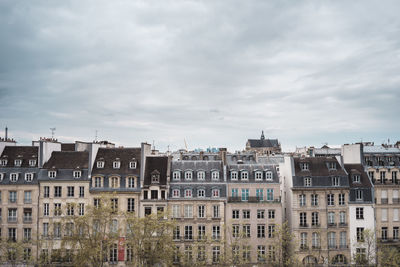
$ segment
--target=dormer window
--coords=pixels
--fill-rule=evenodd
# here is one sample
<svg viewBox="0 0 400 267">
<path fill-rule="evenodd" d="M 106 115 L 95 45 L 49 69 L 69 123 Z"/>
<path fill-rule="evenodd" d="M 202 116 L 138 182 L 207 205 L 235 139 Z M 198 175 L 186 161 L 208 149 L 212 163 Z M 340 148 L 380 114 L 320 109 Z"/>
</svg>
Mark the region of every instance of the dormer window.
<svg viewBox="0 0 400 267">
<path fill-rule="evenodd" d="M 173 180 L 178 181 L 176 180 L 180 180 L 181 176 L 181 175 L 180 171 L 174 171 L 173 174 Z"/>
<path fill-rule="evenodd" d="M 362 190 L 357 190 L 356 193 L 356 200 L 358 201 L 362 201 L 363 199 L 363 194 Z"/>
<path fill-rule="evenodd" d="M 217 171 L 213 171 L 211 172 L 212 178 L 212 180 L 219 180 L 219 172 Z"/>
<path fill-rule="evenodd" d="M 22 164 L 22 160 L 20 159 L 18 159 L 14 161 L 15 168 L 16 167 L 20 167 Z"/>
<path fill-rule="evenodd" d="M 236 171 L 231 171 L 230 176 L 231 180 L 238 180 L 238 172 Z"/>
<path fill-rule="evenodd" d="M 272 181 L 273 179 L 273 175 L 272 171 L 266 171 L 266 180 L 268 181 Z"/>
<path fill-rule="evenodd" d="M 185 174 L 185 180 L 192 180 L 193 172 L 191 171 L 186 171 Z"/>
<path fill-rule="evenodd" d="M 152 184 L 155 183 L 159 183 L 160 178 L 159 174 L 152 174 L 151 178 L 151 182 Z"/>
<path fill-rule="evenodd" d="M 102 187 L 102 178 L 100 177 L 95 177 L 94 180 L 94 186 L 95 188 L 99 188 Z"/>
<path fill-rule="evenodd" d="M 241 180 L 248 180 L 248 172 L 246 171 L 242 171 L 241 174 Z"/>
<path fill-rule="evenodd" d="M 111 181 L 110 186 L 112 188 L 118 188 L 119 186 L 119 178 L 117 177 L 111 177 Z"/>
<path fill-rule="evenodd" d="M 203 189 L 199 189 L 197 192 L 197 196 L 200 197 L 205 197 L 205 190 Z"/>
<path fill-rule="evenodd" d="M 198 171 L 197 174 L 197 179 L 200 180 L 205 180 L 205 172 L 203 171 Z"/>
<path fill-rule="evenodd" d="M 185 198 L 191 198 L 192 196 L 192 189 L 185 189 Z"/>
<path fill-rule="evenodd" d="M 33 173 L 25 173 L 25 181 L 30 182 L 33 180 Z"/>
<path fill-rule="evenodd" d="M 80 178 L 81 176 L 81 171 L 73 171 L 73 177 L 76 178 Z"/>
<path fill-rule="evenodd" d="M 340 186 L 340 178 L 338 177 L 333 177 L 332 180 L 332 185 L 335 186 Z"/>
<path fill-rule="evenodd" d="M 132 161 L 130 162 L 129 163 L 129 168 L 132 169 L 136 169 L 137 163 L 136 161 Z"/>
<path fill-rule="evenodd" d="M 97 161 L 97 168 L 104 168 L 104 161 Z"/>
<path fill-rule="evenodd" d="M 18 173 L 11 173 L 10 176 L 10 181 L 12 182 L 16 182 L 18 179 Z"/>
<path fill-rule="evenodd" d="M 353 182 L 356 183 L 361 183 L 361 179 L 360 175 L 356 174 L 354 175 L 353 176 Z"/>
<path fill-rule="evenodd" d="M 113 168 L 115 169 L 119 169 L 120 167 L 121 162 L 119 161 L 114 161 L 113 164 Z"/>
<path fill-rule="evenodd" d="M 328 166 L 329 170 L 336 170 L 336 162 L 328 162 Z"/>
<path fill-rule="evenodd" d="M 212 189 L 212 197 L 220 197 L 220 190 L 218 189 Z"/>
<path fill-rule="evenodd" d="M 4 177 L 4 173 L 0 173 L 0 181 L 2 181 Z"/>
<path fill-rule="evenodd" d="M 312 181 L 311 177 L 308 177 L 304 178 L 304 185 L 305 187 L 309 187 L 312 186 Z"/>
<path fill-rule="evenodd" d="M 309 164 L 304 162 L 305 163 L 300 163 L 300 167 L 302 171 L 308 171 L 309 169 Z"/>
<path fill-rule="evenodd" d="M 175 198 L 179 198 L 180 196 L 180 190 L 178 189 L 173 189 L 172 192 L 172 197 Z"/>
<path fill-rule="evenodd" d="M 32 159 L 30 160 L 29 161 L 29 166 L 31 167 L 35 167 L 36 165 L 36 160 Z"/>
<path fill-rule="evenodd" d="M 6 160 L 8 159 L 2 159 L 1 161 L 1 165 L 4 166 L 6 166 L 8 161 Z"/>
<path fill-rule="evenodd" d="M 48 171 L 48 177 L 51 178 L 55 178 L 56 176 L 56 171 L 52 170 L 53 171 Z"/>
<path fill-rule="evenodd" d="M 256 171 L 255 174 L 255 180 L 258 181 L 262 181 L 263 179 L 263 175 L 261 174 L 264 174 L 260 171 Z"/>
</svg>

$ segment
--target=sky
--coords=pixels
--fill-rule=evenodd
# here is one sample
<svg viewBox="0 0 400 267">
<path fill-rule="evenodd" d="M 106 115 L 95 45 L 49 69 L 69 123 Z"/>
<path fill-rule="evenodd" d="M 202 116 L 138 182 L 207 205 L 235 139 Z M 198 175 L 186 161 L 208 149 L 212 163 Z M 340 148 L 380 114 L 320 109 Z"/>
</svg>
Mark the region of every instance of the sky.
<svg viewBox="0 0 400 267">
<path fill-rule="evenodd" d="M 213 147 L 226 147 L 231 151 L 244 149 L 247 139 L 259 138 L 263 129 L 267 138 L 278 138 L 284 150 L 290 151 L 303 146 L 337 145 L 362 141 L 373 141 L 378 144 L 400 140 L 400 1 L 182 1 L 178 0 L 112 1 L 105 0 L 69 1 L 28 1 L 0 0 L 0 136 L 4 137 L 4 128 L 8 126 L 10 135 L 20 144 L 30 144 L 31 140 L 51 136 L 50 128 L 55 127 L 55 138 L 62 142 L 89 141 L 98 140 L 107 140 L 123 146 L 139 146 L 141 142 L 155 143 L 156 150 L 185 148 L 185 141 L 189 149 Z"/>
</svg>

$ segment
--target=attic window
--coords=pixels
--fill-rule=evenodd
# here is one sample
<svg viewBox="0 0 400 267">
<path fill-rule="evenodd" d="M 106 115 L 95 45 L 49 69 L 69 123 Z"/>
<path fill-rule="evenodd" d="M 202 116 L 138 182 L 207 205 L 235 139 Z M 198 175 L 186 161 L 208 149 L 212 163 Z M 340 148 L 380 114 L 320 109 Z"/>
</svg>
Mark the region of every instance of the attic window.
<svg viewBox="0 0 400 267">
<path fill-rule="evenodd" d="M 197 174 L 197 179 L 200 180 L 204 180 L 205 178 L 205 172 L 203 171 L 198 171 Z"/>
<path fill-rule="evenodd" d="M 159 183 L 160 181 L 160 173 L 156 170 L 152 172 L 151 175 L 151 183 Z"/>
<path fill-rule="evenodd" d="M 241 180 L 248 180 L 248 172 L 246 171 L 242 171 L 241 174 Z"/>
<path fill-rule="evenodd" d="M 1 161 L 1 165 L 4 166 L 6 166 L 8 161 L 6 160 L 8 159 L 2 159 Z"/>
<path fill-rule="evenodd" d="M 129 164 L 129 168 L 132 169 L 136 169 L 137 164 L 136 161 L 131 161 Z"/>
<path fill-rule="evenodd" d="M 56 176 L 56 171 L 48 171 L 48 177 L 51 178 L 55 178 Z"/>
<path fill-rule="evenodd" d="M 81 171 L 73 171 L 73 177 L 76 178 L 80 178 L 81 176 Z"/>
<path fill-rule="evenodd" d="M 29 161 L 29 166 L 31 167 L 35 167 L 36 165 L 36 160 L 32 159 L 30 160 Z"/>
<path fill-rule="evenodd" d="M 230 176 L 231 176 L 231 180 L 238 180 L 238 172 L 236 171 L 231 171 Z"/>
<path fill-rule="evenodd" d="M 309 169 L 309 164 L 307 163 L 300 163 L 301 170 L 304 171 L 308 171 Z"/>
<path fill-rule="evenodd" d="M 261 171 L 256 171 L 255 174 L 255 180 L 258 181 L 262 181 L 263 180 L 263 176 Z"/>
<path fill-rule="evenodd" d="M 193 175 L 192 171 L 185 171 L 185 180 L 192 180 L 192 173 Z"/>
<path fill-rule="evenodd" d="M 328 169 L 331 170 L 336 170 L 336 162 L 328 162 Z"/>
<path fill-rule="evenodd" d="M 311 177 L 308 177 L 304 178 L 304 186 L 307 187 L 308 187 L 312 186 L 312 182 Z"/>
<path fill-rule="evenodd" d="M 18 173 L 11 173 L 10 176 L 10 181 L 12 182 L 16 182 L 18 179 Z"/>
<path fill-rule="evenodd" d="M 113 168 L 115 169 L 119 169 L 120 167 L 121 162 L 119 161 L 114 161 L 113 164 Z"/>
<path fill-rule="evenodd" d="M 356 174 L 354 175 L 353 176 L 353 182 L 356 183 L 361 183 L 360 175 Z"/>
<path fill-rule="evenodd" d="M 333 186 L 340 186 L 340 178 L 338 177 L 334 177 L 333 176 L 332 181 Z"/>
<path fill-rule="evenodd" d="M 272 181 L 273 179 L 273 175 L 271 171 L 266 171 L 266 180 L 268 181 Z"/>
<path fill-rule="evenodd" d="M 219 180 L 219 172 L 217 171 L 212 171 L 211 176 L 212 174 L 212 180 Z"/>
<path fill-rule="evenodd" d="M 174 171 L 173 174 L 173 180 L 180 180 L 180 171 Z"/>
<path fill-rule="evenodd" d="M 104 168 L 104 161 L 97 161 L 97 168 Z"/>
<path fill-rule="evenodd" d="M 16 167 L 20 167 L 22 164 L 22 160 L 18 159 L 14 161 L 14 164 Z"/>
<path fill-rule="evenodd" d="M 25 181 L 30 182 L 33 180 L 33 173 L 25 173 Z"/>
</svg>

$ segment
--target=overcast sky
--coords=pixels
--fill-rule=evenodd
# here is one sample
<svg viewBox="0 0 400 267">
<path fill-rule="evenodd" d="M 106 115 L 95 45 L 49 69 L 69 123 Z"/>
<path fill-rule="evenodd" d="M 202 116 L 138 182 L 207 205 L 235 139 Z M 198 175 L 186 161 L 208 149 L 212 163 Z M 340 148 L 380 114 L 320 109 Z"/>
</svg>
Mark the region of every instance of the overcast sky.
<svg viewBox="0 0 400 267">
<path fill-rule="evenodd" d="M 42 136 L 51 136 L 50 127 L 57 127 L 55 137 L 61 141 L 70 142 L 75 140 L 92 141 L 98 129 L 98 140 L 107 140 L 123 146 L 138 146 L 142 141 L 153 142 L 159 150 L 183 148 L 185 139 L 189 148 L 226 147 L 231 150 L 243 149 L 248 138 L 259 138 L 263 129 L 267 138 L 278 138 L 285 150 L 293 150 L 296 146 L 353 143 L 361 140 L 378 142 L 400 140 L 400 1 L 147 1 L 6 1 L 0 0 L 0 129 L 0 136 L 4 135 L 4 127 L 8 124 L 10 135 L 23 145 Z"/>
</svg>

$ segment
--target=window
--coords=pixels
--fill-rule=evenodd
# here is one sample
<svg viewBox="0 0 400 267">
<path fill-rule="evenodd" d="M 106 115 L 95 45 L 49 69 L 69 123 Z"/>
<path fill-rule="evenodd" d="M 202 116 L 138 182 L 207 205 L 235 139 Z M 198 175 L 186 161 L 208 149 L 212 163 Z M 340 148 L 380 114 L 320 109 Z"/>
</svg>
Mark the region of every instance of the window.
<svg viewBox="0 0 400 267">
<path fill-rule="evenodd" d="M 346 212 L 342 211 L 340 212 L 339 213 L 339 220 L 340 224 L 344 225 L 345 223 L 346 225 Z"/>
<path fill-rule="evenodd" d="M 29 166 L 31 167 L 35 167 L 36 165 L 36 160 L 31 160 L 33 159 L 29 160 Z"/>
<path fill-rule="evenodd" d="M 56 171 L 48 171 L 48 177 L 51 178 L 55 178 L 56 176 Z"/>
<path fill-rule="evenodd" d="M 197 180 L 199 180 L 203 181 L 206 177 L 206 173 L 203 171 L 198 171 L 197 174 Z"/>
<path fill-rule="evenodd" d="M 256 197 L 258 201 L 262 201 L 263 199 L 263 189 L 258 189 L 260 188 L 256 189 Z"/>
<path fill-rule="evenodd" d="M 211 176 L 212 174 L 212 180 L 219 180 L 219 172 L 217 171 L 212 171 Z"/>
<path fill-rule="evenodd" d="M 54 189 L 54 197 L 62 197 L 62 187 L 60 186 L 55 186 Z"/>
<path fill-rule="evenodd" d="M 79 189 L 79 197 L 82 198 L 83 198 L 85 194 L 84 195 L 85 190 L 84 186 L 80 186 Z"/>
<path fill-rule="evenodd" d="M 239 237 L 239 227 L 241 226 L 237 225 L 232 225 L 232 237 L 237 238 Z"/>
<path fill-rule="evenodd" d="M 133 198 L 128 198 L 127 205 L 127 212 L 134 212 L 135 210 L 135 199 Z"/>
<path fill-rule="evenodd" d="M 188 245 L 185 245 L 184 250 L 185 257 L 185 261 L 188 262 L 188 263 L 193 261 L 193 251 L 192 246 Z"/>
<path fill-rule="evenodd" d="M 275 210 L 268 210 L 268 219 L 275 219 Z"/>
<path fill-rule="evenodd" d="M 173 230 L 173 240 L 180 240 L 180 226 L 175 226 L 175 228 Z"/>
<path fill-rule="evenodd" d="M 394 240 L 398 240 L 399 238 L 399 227 L 393 227 L 393 238 Z"/>
<path fill-rule="evenodd" d="M 112 188 L 117 188 L 119 187 L 118 183 L 119 181 L 118 177 L 111 177 L 111 181 L 110 186 Z"/>
<path fill-rule="evenodd" d="M 333 177 L 332 180 L 332 185 L 335 186 L 340 186 L 340 178 L 338 177 Z"/>
<path fill-rule="evenodd" d="M 76 178 L 80 178 L 81 176 L 81 171 L 73 171 L 73 177 Z"/>
<path fill-rule="evenodd" d="M 303 232 L 300 235 L 300 249 L 307 249 L 307 233 Z"/>
<path fill-rule="evenodd" d="M 17 209 L 15 208 L 9 208 L 8 211 L 8 222 L 17 222 Z"/>
<path fill-rule="evenodd" d="M 257 225 L 257 238 L 265 238 L 265 225 L 259 224 L 261 225 Z"/>
<path fill-rule="evenodd" d="M 43 216 L 49 216 L 49 203 L 44 203 L 43 212 Z"/>
<path fill-rule="evenodd" d="M 7 160 L 3 159 L 1 161 L 1 165 L 5 167 L 7 164 Z"/>
<path fill-rule="evenodd" d="M 300 226 L 305 227 L 307 226 L 307 221 L 306 214 L 305 212 L 301 212 L 300 215 Z"/>
<path fill-rule="evenodd" d="M 335 170 L 336 168 L 336 163 L 334 162 L 328 162 L 328 166 L 329 170 Z"/>
<path fill-rule="evenodd" d="M 242 211 L 243 215 L 242 218 L 245 219 L 250 219 L 250 210 L 244 210 Z"/>
<path fill-rule="evenodd" d="M 373 182 L 374 178 L 374 171 L 369 171 L 368 174 L 369 177 Z"/>
<path fill-rule="evenodd" d="M 67 189 L 67 197 L 74 197 L 74 186 L 68 186 Z"/>
<path fill-rule="evenodd" d="M 117 244 L 113 244 L 110 246 L 109 255 L 109 262 L 117 263 L 118 261 L 118 246 Z"/>
<path fill-rule="evenodd" d="M 256 171 L 255 174 L 255 180 L 258 181 L 262 181 L 263 179 L 262 172 L 260 171 Z"/>
<path fill-rule="evenodd" d="M 156 184 L 160 182 L 160 175 L 158 174 L 152 174 L 151 177 L 151 183 Z"/>
<path fill-rule="evenodd" d="M 359 174 L 355 174 L 354 176 L 353 174 L 353 183 L 360 183 L 361 181 L 360 175 Z"/>
<path fill-rule="evenodd" d="M 180 212 L 180 205 L 173 205 L 172 208 L 172 217 L 175 218 L 179 218 L 181 217 Z"/>
<path fill-rule="evenodd" d="M 33 192 L 30 191 L 24 191 L 24 203 L 27 204 L 32 203 L 31 193 Z"/>
<path fill-rule="evenodd" d="M 119 169 L 120 167 L 121 162 L 119 161 L 114 161 L 113 164 L 113 168 L 115 169 Z"/>
<path fill-rule="evenodd" d="M 136 169 L 137 163 L 136 161 L 130 161 L 129 164 L 129 168 L 132 169 Z"/>
<path fill-rule="evenodd" d="M 273 238 L 274 236 L 275 229 L 275 225 L 273 224 L 269 225 L 268 226 L 268 238 Z"/>
<path fill-rule="evenodd" d="M 341 193 L 340 195 L 339 193 L 339 204 L 340 206 L 345 205 L 345 194 Z"/>
<path fill-rule="evenodd" d="M 111 207 L 113 212 L 119 211 L 118 210 L 118 198 L 112 198 L 111 201 Z"/>
<path fill-rule="evenodd" d="M 179 198 L 180 196 L 180 190 L 178 189 L 173 189 L 172 192 L 172 197 L 175 198 Z"/>
<path fill-rule="evenodd" d="M 198 208 L 198 218 L 205 218 L 205 205 L 199 205 Z"/>
<path fill-rule="evenodd" d="M 220 247 L 218 246 L 214 246 L 212 249 L 212 262 L 214 263 L 218 263 L 220 259 Z"/>
<path fill-rule="evenodd" d="M 397 183 L 397 171 L 393 171 L 392 174 L 392 183 Z"/>
<path fill-rule="evenodd" d="M 220 227 L 219 225 L 215 225 L 213 226 L 212 227 L 212 236 L 213 240 L 219 240 L 221 236 L 220 235 Z"/>
<path fill-rule="evenodd" d="M 216 198 L 220 197 L 220 190 L 218 189 L 212 189 L 212 197 Z"/>
<path fill-rule="evenodd" d="M 74 214 L 74 205 L 71 203 L 67 203 L 67 216 L 73 216 Z"/>
<path fill-rule="evenodd" d="M 16 228 L 8 228 L 8 240 L 12 242 L 16 242 L 17 238 L 17 233 Z"/>
<path fill-rule="evenodd" d="M 100 177 L 94 177 L 94 187 L 97 188 L 101 187 L 102 178 Z"/>
<path fill-rule="evenodd" d="M 300 167 L 302 171 L 308 171 L 309 169 L 309 164 L 307 163 L 300 163 Z"/>
<path fill-rule="evenodd" d="M 249 189 L 243 189 L 241 190 L 242 196 L 242 201 L 248 201 L 249 197 Z"/>
<path fill-rule="evenodd" d="M 43 223 L 43 237 L 48 237 L 49 223 Z"/>
<path fill-rule="evenodd" d="M 381 220 L 382 222 L 386 222 L 388 219 L 388 211 L 385 207 L 385 209 L 381 209 Z"/>
<path fill-rule="evenodd" d="M 11 173 L 10 176 L 10 181 L 12 182 L 16 182 L 18 179 L 18 173 Z"/>
<path fill-rule="evenodd" d="M 236 188 L 232 188 L 232 197 L 236 197 L 237 199 L 238 195 L 238 189 Z"/>
<path fill-rule="evenodd" d="M 301 194 L 300 196 L 299 194 L 299 205 L 302 206 L 306 206 L 306 196 L 305 194 Z"/>
<path fill-rule="evenodd" d="M 185 189 L 185 198 L 191 198 L 192 196 L 192 189 Z"/>
<path fill-rule="evenodd" d="M 364 219 L 364 211 L 363 213 L 364 209 L 363 211 L 364 208 L 360 207 L 357 207 L 356 210 L 356 219 Z"/>
<path fill-rule="evenodd" d="M 23 213 L 23 219 L 24 223 L 31 223 L 32 221 L 32 209 L 30 208 L 24 208 Z M 0 211 L 1 213 L 1 209 Z"/>
<path fill-rule="evenodd" d="M 269 189 L 271 188 L 267 189 L 267 201 L 273 201 L 274 198 L 273 189 Z"/>
<path fill-rule="evenodd" d="M 239 210 L 232 210 L 232 219 L 239 219 Z"/>
<path fill-rule="evenodd" d="M 236 171 L 231 171 L 230 176 L 231 180 L 238 180 L 238 172 Z"/>
<path fill-rule="evenodd" d="M 104 161 L 97 161 L 97 168 L 104 168 Z"/>
<path fill-rule="evenodd" d="M 219 205 L 213 205 L 213 218 L 220 218 L 220 212 Z"/>
<path fill-rule="evenodd" d="M 242 171 L 241 174 L 241 180 L 248 180 L 248 172 L 246 171 Z"/>
<path fill-rule="evenodd" d="M 357 190 L 356 193 L 356 200 L 358 201 L 362 201 L 363 199 L 363 194 L 362 190 Z"/>
<path fill-rule="evenodd" d="M 327 197 L 327 205 L 330 206 L 334 206 L 334 194 L 328 194 Z"/>
<path fill-rule="evenodd" d="M 25 181 L 30 182 L 33 180 L 33 173 L 25 173 Z"/>
<path fill-rule="evenodd" d="M 314 206 L 318 206 L 318 194 L 311 194 L 311 205 Z"/>
<path fill-rule="evenodd" d="M 260 209 L 258 210 L 257 211 L 257 219 L 264 219 L 265 217 L 265 210 Z"/>
<path fill-rule="evenodd" d="M 207 247 L 203 246 L 198 246 L 197 250 L 198 254 L 197 260 L 200 262 L 205 261 L 206 254 L 205 249 Z"/>
<path fill-rule="evenodd" d="M 54 216 L 61 216 L 61 210 L 62 212 L 61 207 L 61 203 L 54 203 Z"/>
<path fill-rule="evenodd" d="M 0 173 L 0 181 L 4 181 L 3 180 L 5 174 L 4 173 Z"/>
<path fill-rule="evenodd" d="M 335 223 L 335 213 L 333 212 L 328 212 L 328 224 L 332 224 L 331 225 Z"/>
<path fill-rule="evenodd" d="M 242 226 L 243 232 L 243 237 L 248 238 L 250 238 L 251 237 L 250 224 L 245 224 Z"/>
<path fill-rule="evenodd" d="M 320 238 L 320 234 L 316 232 L 312 233 L 312 247 L 315 248 L 320 248 L 320 244 L 321 240 Z"/>
<path fill-rule="evenodd" d="M 17 192 L 15 191 L 9 191 L 9 202 L 11 203 L 15 203 L 17 200 Z"/>
<path fill-rule="evenodd" d="M 362 227 L 357 227 L 356 230 L 357 241 L 359 242 L 363 242 L 364 240 L 364 228 Z"/>
<path fill-rule="evenodd" d="M 197 196 L 203 198 L 201 197 L 205 197 L 205 190 L 203 189 L 199 189 L 197 192 Z"/>
<path fill-rule="evenodd" d="M 386 227 L 382 227 L 381 230 L 381 236 L 382 240 L 387 240 L 388 234 L 388 228 Z"/>
<path fill-rule="evenodd" d="M 193 218 L 193 206 L 191 205 L 184 205 L 184 217 L 187 218 Z"/>
<path fill-rule="evenodd" d="M 328 248 L 336 248 L 336 233 L 334 232 L 329 232 L 328 235 Z"/>
<path fill-rule="evenodd" d="M 44 186 L 43 191 L 44 191 L 43 194 L 44 198 L 49 198 L 50 194 L 50 187 L 48 186 Z"/>
<path fill-rule="evenodd" d="M 180 180 L 180 171 L 174 171 L 173 174 L 173 180 L 176 180 L 174 181 L 179 180 Z"/>
<path fill-rule="evenodd" d="M 186 225 L 184 228 L 184 239 L 187 240 L 192 240 L 193 238 L 193 229 L 192 225 Z"/>
<path fill-rule="evenodd" d="M 268 181 L 272 181 L 273 179 L 273 173 L 270 171 L 266 171 L 266 180 Z"/>
<path fill-rule="evenodd" d="M 185 174 L 185 180 L 192 180 L 193 172 L 191 171 L 186 171 Z"/>
<path fill-rule="evenodd" d="M 16 167 L 20 167 L 22 164 L 22 160 L 18 159 L 14 161 L 14 164 Z"/>
<path fill-rule="evenodd" d="M 243 246 L 243 261 L 245 262 L 249 262 L 250 260 L 251 246 L 245 245 L 247 246 Z"/>
<path fill-rule="evenodd" d="M 399 209 L 398 208 L 394 208 L 393 211 L 393 221 L 399 221 Z"/>
<path fill-rule="evenodd" d="M 381 183 L 385 183 L 385 177 L 386 171 L 380 171 L 380 181 Z"/>
<path fill-rule="evenodd" d="M 317 212 L 312 212 L 312 226 L 319 226 L 319 213 Z"/>
<path fill-rule="evenodd" d="M 266 259 L 265 252 L 265 246 L 261 245 L 258 245 L 257 248 L 257 258 L 258 262 L 265 262 L 265 257 Z"/>
<path fill-rule="evenodd" d="M 311 177 L 308 177 L 304 178 L 304 186 L 307 187 L 308 187 L 312 186 L 312 182 Z"/>
</svg>

